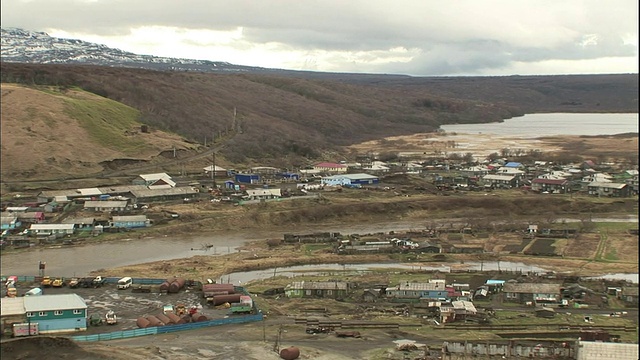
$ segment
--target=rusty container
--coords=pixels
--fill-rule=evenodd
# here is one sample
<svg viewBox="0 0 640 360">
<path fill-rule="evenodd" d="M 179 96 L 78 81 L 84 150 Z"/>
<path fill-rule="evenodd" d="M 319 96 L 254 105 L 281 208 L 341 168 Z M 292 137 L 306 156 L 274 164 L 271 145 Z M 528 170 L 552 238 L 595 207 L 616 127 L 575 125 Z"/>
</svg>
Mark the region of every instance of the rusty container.
<svg viewBox="0 0 640 360">
<path fill-rule="evenodd" d="M 168 312 L 165 316 L 170 319 L 172 324 L 181 324 L 186 323 L 178 315 Z"/>
<path fill-rule="evenodd" d="M 169 287 L 168 290 L 169 293 L 178 293 L 184 286 L 186 282 L 186 279 L 182 278 L 178 278 L 171 282 Z"/>
<path fill-rule="evenodd" d="M 216 295 L 212 297 L 207 299 L 207 300 L 211 299 L 210 303 L 214 306 L 220 305 L 226 303 L 239 303 L 241 294 L 230 294 L 226 295 Z"/>
<path fill-rule="evenodd" d="M 193 322 L 199 322 L 206 321 L 208 320 L 206 316 L 200 313 L 195 313 L 191 315 L 191 318 Z"/>
<path fill-rule="evenodd" d="M 170 318 L 163 314 L 159 314 L 154 316 L 165 325 L 174 324 L 174 323 Z"/>
<path fill-rule="evenodd" d="M 233 294 L 235 291 L 234 285 L 232 284 L 203 284 L 202 287 L 203 292 L 212 292 L 225 291 L 229 293 L 229 294 Z"/>
<path fill-rule="evenodd" d="M 285 360 L 293 360 L 298 359 L 300 355 L 300 351 L 299 348 L 291 346 L 280 351 L 280 357 Z"/>
<path fill-rule="evenodd" d="M 145 318 L 149 321 L 150 325 L 149 323 L 148 327 L 162 326 L 165 324 L 156 317 L 152 315 L 150 315 Z"/>
<path fill-rule="evenodd" d="M 190 315 L 189 314 L 185 314 L 181 316 L 181 319 L 182 323 L 188 323 L 192 322 L 192 319 Z"/>
<path fill-rule="evenodd" d="M 145 328 L 149 326 L 150 324 L 150 323 L 147 319 L 143 317 L 139 317 L 136 321 L 136 325 L 140 328 Z"/>
<path fill-rule="evenodd" d="M 165 281 L 159 285 L 159 291 L 162 292 L 168 292 L 168 290 L 170 286 L 171 283 L 169 281 Z"/>
</svg>

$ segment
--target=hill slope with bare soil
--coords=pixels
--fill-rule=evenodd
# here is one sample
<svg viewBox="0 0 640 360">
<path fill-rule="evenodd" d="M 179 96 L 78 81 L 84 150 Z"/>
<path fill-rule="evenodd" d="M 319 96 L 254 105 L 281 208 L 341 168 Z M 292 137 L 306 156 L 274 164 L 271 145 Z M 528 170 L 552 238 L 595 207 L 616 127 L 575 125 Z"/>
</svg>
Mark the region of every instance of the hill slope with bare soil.
<svg viewBox="0 0 640 360">
<path fill-rule="evenodd" d="M 2 114 L 1 131 L 2 135 L 1 170 L 3 179 L 60 178 L 72 175 L 79 176 L 99 173 L 104 169 L 99 163 L 117 159 L 135 159 L 149 161 L 161 153 L 174 148 L 185 149 L 193 147 L 179 136 L 159 131 L 142 132 L 138 111 L 116 102 L 78 89 L 69 89 L 62 91 L 46 87 L 33 88 L 12 84 L 2 84 Z"/>
</svg>

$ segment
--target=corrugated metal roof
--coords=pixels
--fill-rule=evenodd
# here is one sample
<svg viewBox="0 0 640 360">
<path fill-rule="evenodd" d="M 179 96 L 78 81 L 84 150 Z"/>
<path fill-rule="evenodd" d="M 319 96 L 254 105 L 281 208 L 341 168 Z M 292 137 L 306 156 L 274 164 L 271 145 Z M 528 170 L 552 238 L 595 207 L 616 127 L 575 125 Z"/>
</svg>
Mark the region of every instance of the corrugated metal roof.
<svg viewBox="0 0 640 360">
<path fill-rule="evenodd" d="M 76 294 L 56 294 L 54 295 L 45 295 L 24 297 L 24 307 L 27 312 L 48 311 L 53 310 L 82 309 L 86 309 L 87 306 L 83 298 Z"/>
<path fill-rule="evenodd" d="M 85 201 L 84 204 L 84 208 L 105 208 L 109 207 L 114 208 L 123 208 L 127 206 L 127 201 L 120 200 L 114 201 L 110 200 L 98 201 L 90 200 L 92 201 Z"/>
<path fill-rule="evenodd" d="M 65 230 L 72 229 L 74 228 L 74 224 L 31 224 L 29 229 L 32 230 Z"/>
<path fill-rule="evenodd" d="M 302 290 L 347 290 L 347 282 L 307 282 L 303 281 L 301 282 L 293 282 L 289 285 L 287 287 L 291 289 Z"/>
<path fill-rule="evenodd" d="M 80 225 L 92 224 L 95 222 L 95 218 L 91 217 L 86 217 L 88 218 L 70 218 L 64 219 L 63 218 L 62 223 L 67 224 L 82 224 Z"/>
<path fill-rule="evenodd" d="M 504 292 L 509 293 L 521 293 L 536 294 L 534 293 L 543 294 L 560 294 L 560 284 L 546 283 L 505 283 L 503 289 Z"/>
<path fill-rule="evenodd" d="M 153 181 L 163 179 L 171 179 L 171 177 L 166 173 L 154 173 L 152 174 L 140 174 L 139 176 L 146 181 Z"/>
<path fill-rule="evenodd" d="M 81 194 L 83 196 L 89 196 L 100 195 L 103 193 L 97 188 L 83 188 L 81 189 L 77 189 L 77 192 Z"/>
<path fill-rule="evenodd" d="M 510 181 L 514 179 L 515 177 L 516 176 L 498 175 L 487 175 L 483 176 L 483 179 L 488 180 L 495 180 Z"/>
<path fill-rule="evenodd" d="M 12 298 L 5 297 L 0 300 L 0 314 L 2 317 L 7 316 L 20 315 L 25 314 L 24 297 L 20 297 Z"/>
<path fill-rule="evenodd" d="M 442 291 L 446 290 L 445 284 L 441 282 L 431 282 L 429 283 L 403 283 L 396 286 L 387 288 L 387 291 L 438 291 L 442 290 Z"/>
<path fill-rule="evenodd" d="M 113 216 L 112 219 L 115 222 L 124 222 L 128 221 L 133 222 L 142 222 L 147 220 L 147 219 L 146 215 L 130 215 L 128 216 Z"/>
<path fill-rule="evenodd" d="M 176 196 L 181 195 L 196 194 L 199 192 L 191 187 L 174 187 L 176 188 L 160 189 L 144 189 L 132 191 L 133 196 L 140 198 L 159 196 L 169 196 L 174 195 Z"/>
<path fill-rule="evenodd" d="M 610 188 L 615 189 L 621 189 L 627 186 L 627 184 L 623 183 L 615 183 L 599 182 L 595 182 L 595 181 L 588 184 L 588 187 Z"/>
</svg>

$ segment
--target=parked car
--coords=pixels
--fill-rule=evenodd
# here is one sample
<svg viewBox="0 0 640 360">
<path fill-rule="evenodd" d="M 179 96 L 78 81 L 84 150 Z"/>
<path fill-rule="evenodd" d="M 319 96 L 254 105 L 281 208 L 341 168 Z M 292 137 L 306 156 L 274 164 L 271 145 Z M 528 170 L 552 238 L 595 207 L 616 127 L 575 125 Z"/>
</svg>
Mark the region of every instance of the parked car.
<svg viewBox="0 0 640 360">
<path fill-rule="evenodd" d="M 62 287 L 66 284 L 65 283 L 63 279 L 64 278 L 56 278 L 52 281 L 51 286 L 54 287 Z"/>
</svg>

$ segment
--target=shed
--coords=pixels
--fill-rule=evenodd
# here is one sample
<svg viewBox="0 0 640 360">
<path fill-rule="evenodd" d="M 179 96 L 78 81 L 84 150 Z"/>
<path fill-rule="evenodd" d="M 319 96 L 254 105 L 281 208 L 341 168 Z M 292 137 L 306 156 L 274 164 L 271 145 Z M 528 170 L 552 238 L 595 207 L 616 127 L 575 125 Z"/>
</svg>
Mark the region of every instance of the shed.
<svg viewBox="0 0 640 360">
<path fill-rule="evenodd" d="M 87 306 L 83 298 L 76 294 L 56 294 L 52 295 L 45 295 L 24 297 L 24 306 L 28 322 L 38 322 L 38 329 L 40 333 L 48 333 L 69 332 L 86 330 L 87 326 Z"/>
<path fill-rule="evenodd" d="M 556 313 L 554 309 L 549 307 L 543 307 L 536 309 L 535 312 L 536 317 L 548 318 L 552 318 L 554 317 Z"/>
</svg>

